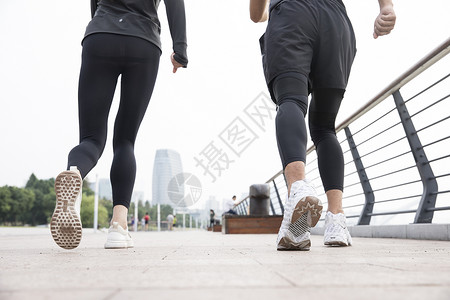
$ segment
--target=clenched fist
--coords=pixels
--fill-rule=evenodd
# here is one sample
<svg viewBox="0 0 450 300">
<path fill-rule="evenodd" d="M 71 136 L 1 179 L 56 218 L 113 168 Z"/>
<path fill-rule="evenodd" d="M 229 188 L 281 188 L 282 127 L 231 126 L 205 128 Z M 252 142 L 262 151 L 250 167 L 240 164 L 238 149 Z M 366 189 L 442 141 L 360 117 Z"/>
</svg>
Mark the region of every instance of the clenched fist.
<svg viewBox="0 0 450 300">
<path fill-rule="evenodd" d="M 375 39 L 381 36 L 389 34 L 393 29 L 395 25 L 396 20 L 396 16 L 394 11 L 393 6 L 389 5 L 382 7 L 379 14 L 376 19 L 374 25 L 374 31 L 373 36 Z"/>
</svg>

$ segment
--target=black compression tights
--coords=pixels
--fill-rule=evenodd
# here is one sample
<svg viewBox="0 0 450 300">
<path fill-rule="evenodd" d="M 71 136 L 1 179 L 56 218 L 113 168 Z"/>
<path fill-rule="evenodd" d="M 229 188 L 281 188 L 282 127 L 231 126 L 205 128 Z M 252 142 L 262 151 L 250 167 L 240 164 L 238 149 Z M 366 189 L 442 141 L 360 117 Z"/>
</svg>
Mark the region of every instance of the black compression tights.
<svg viewBox="0 0 450 300">
<path fill-rule="evenodd" d="M 291 162 L 299 161 L 306 162 L 306 149 L 307 137 L 305 121 L 305 117 L 308 105 L 308 90 L 306 77 L 297 73 L 289 73 L 278 76 L 274 81 L 272 87 L 278 106 L 278 112 L 276 118 L 276 132 L 279 151 L 284 168 Z M 343 190 L 344 164 L 342 150 L 335 134 L 335 120 L 345 91 L 341 89 L 328 89 L 315 89 L 312 94 L 312 98 L 309 110 L 309 126 L 311 137 L 317 150 L 319 171 L 325 191 L 333 189 Z"/>
<path fill-rule="evenodd" d="M 123 205 L 129 207 L 136 174 L 136 163 L 134 153 L 134 145 L 138 130 L 148 105 L 157 76 L 160 54 L 159 48 L 147 41 L 136 37 L 102 33 L 89 36 L 83 42 L 82 62 L 80 74 L 78 99 L 80 144 L 70 151 L 68 159 L 68 167 L 77 165 L 83 179 L 96 164 L 102 153 L 106 144 L 108 116 L 119 75 L 121 75 L 121 91 L 119 109 L 115 120 L 113 142 L 114 156 L 110 172 L 114 205 Z"/>
</svg>

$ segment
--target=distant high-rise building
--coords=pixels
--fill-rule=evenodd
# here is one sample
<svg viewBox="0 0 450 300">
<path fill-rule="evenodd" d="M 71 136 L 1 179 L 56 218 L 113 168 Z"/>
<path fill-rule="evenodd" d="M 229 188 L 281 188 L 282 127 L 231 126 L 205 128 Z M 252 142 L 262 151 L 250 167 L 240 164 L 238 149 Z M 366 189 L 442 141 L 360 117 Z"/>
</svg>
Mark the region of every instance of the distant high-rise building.
<svg viewBox="0 0 450 300">
<path fill-rule="evenodd" d="M 220 209 L 220 203 L 216 198 L 215 196 L 210 196 L 208 200 L 205 203 L 205 208 L 208 212 L 211 209 L 215 211 L 217 213 L 219 213 Z"/>
<path fill-rule="evenodd" d="M 174 203 L 169 199 L 168 192 L 168 187 L 169 181 L 173 178 L 178 174 L 183 172 L 181 158 L 178 152 L 168 149 L 160 149 L 156 151 L 153 170 L 152 187 L 152 204 L 168 204 L 174 206 Z"/>
<path fill-rule="evenodd" d="M 102 179 L 98 179 L 99 183 L 99 191 L 98 189 L 99 194 L 99 198 L 102 199 L 103 198 L 108 200 L 112 200 L 112 189 L 110 179 L 106 178 L 100 178 Z M 89 182 L 89 186 L 95 193 L 96 184 L 95 180 L 94 182 Z"/>
</svg>

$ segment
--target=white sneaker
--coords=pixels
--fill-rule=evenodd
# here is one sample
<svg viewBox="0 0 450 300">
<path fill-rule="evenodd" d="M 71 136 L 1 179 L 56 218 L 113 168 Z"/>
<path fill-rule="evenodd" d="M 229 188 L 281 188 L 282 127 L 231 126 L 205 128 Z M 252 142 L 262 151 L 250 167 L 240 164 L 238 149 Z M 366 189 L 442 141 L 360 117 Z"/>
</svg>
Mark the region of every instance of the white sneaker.
<svg viewBox="0 0 450 300">
<path fill-rule="evenodd" d="M 317 198 L 317 194 L 314 188 L 305 180 L 293 182 L 291 189 L 290 196 L 287 200 L 284 207 L 284 217 L 278 234 L 277 243 L 277 250 L 309 250 L 311 245 L 310 238 L 310 229 L 317 224 L 320 218 L 322 210 L 322 202 Z"/>
<path fill-rule="evenodd" d="M 130 248 L 134 247 L 134 244 L 130 235 L 128 231 L 128 227 L 127 229 L 125 229 L 117 223 L 119 222 L 113 222 L 108 231 L 107 240 L 105 244 L 105 249 L 113 249 Z"/>
<path fill-rule="evenodd" d="M 63 171 L 56 177 L 55 182 L 56 206 L 51 221 L 50 227 L 52 236 L 57 245 L 65 249 L 72 249 L 77 247 L 81 241 L 82 233 L 82 227 L 80 215 L 80 211 L 82 190 L 82 181 L 80 173 L 76 167 L 71 167 L 69 171 Z"/>
<path fill-rule="evenodd" d="M 346 216 L 342 213 L 334 214 L 328 211 L 325 218 L 325 222 L 324 243 L 325 245 L 336 246 L 350 246 L 352 243 L 352 239 L 350 234 L 346 225 Z"/>
</svg>

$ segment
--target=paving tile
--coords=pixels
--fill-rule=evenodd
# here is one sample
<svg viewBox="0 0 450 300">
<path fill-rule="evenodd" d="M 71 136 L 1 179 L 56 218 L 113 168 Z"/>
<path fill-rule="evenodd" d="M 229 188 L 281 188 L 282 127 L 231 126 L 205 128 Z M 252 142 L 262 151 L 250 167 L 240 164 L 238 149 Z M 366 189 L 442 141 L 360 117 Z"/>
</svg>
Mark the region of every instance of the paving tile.
<svg viewBox="0 0 450 300">
<path fill-rule="evenodd" d="M 68 251 L 55 246 L 48 229 L 0 229 L 0 299 L 116 299 L 131 298 L 172 299 L 182 297 L 186 299 L 297 299 L 307 295 L 319 299 L 331 296 L 335 299 L 404 299 L 404 295 L 408 295 L 408 299 L 448 299 L 450 288 L 450 243 L 445 241 L 400 239 L 361 238 L 355 237 L 351 247 L 329 247 L 323 245 L 323 236 L 313 235 L 311 251 L 276 251 L 275 243 L 276 235 L 226 235 L 204 231 L 146 232 L 132 233 L 136 248 L 122 250 L 106 250 L 102 248 L 106 237 L 105 232 L 84 230 L 82 244 L 76 249 Z"/>
</svg>

